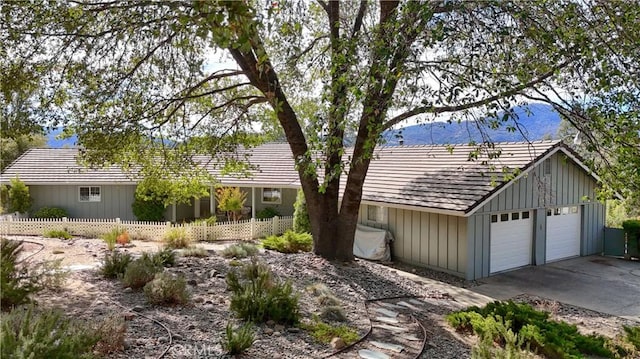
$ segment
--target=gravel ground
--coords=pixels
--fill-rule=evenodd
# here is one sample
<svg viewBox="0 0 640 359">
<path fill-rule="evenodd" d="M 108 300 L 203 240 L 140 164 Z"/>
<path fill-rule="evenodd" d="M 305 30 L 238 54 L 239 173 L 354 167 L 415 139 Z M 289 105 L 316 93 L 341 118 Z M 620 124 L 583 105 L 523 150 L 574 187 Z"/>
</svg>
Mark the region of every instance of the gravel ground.
<svg viewBox="0 0 640 359">
<path fill-rule="evenodd" d="M 120 313 L 128 319 L 125 350 L 111 355 L 108 358 L 157 358 L 166 351 L 166 358 L 222 358 L 221 336 L 227 323 L 240 324 L 229 311 L 230 293 L 226 291 L 225 276 L 232 267 L 230 261 L 214 253 L 206 258 L 179 258 L 177 265 L 166 270 L 186 277 L 192 298 L 189 305 L 182 307 L 163 307 L 147 304 L 143 293 L 123 288 L 119 282 L 101 278 L 95 269 L 106 248 L 102 241 L 93 239 L 77 239 L 71 244 L 63 240 L 28 237 L 29 240 L 45 244 L 46 249 L 33 256 L 30 260 L 62 258 L 65 265 L 83 264 L 88 269 L 71 271 L 65 287 L 57 292 L 42 293 L 37 299 L 41 305 L 59 307 L 73 317 L 93 322 L 113 313 Z M 462 336 L 450 329 L 443 319 L 446 314 L 462 308 L 452 297 L 400 276 L 387 266 L 362 260 L 347 264 L 330 262 L 308 253 L 288 255 L 270 251 L 262 251 L 257 257 L 268 264 L 281 280 L 290 280 L 300 295 L 300 309 L 303 318 L 309 318 L 320 311 L 320 305 L 306 288 L 312 284 L 323 283 L 336 295 L 347 316 L 347 324 L 364 336 L 370 324 L 364 304 L 365 300 L 398 296 L 415 296 L 426 302 L 428 310 L 417 316 L 427 331 L 426 348 L 419 358 L 469 358 L 474 339 Z M 256 341 L 244 357 L 249 358 L 320 358 L 331 354 L 333 350 L 329 345 L 318 343 L 302 329 L 263 324 L 254 326 Z M 585 330 L 614 334 L 619 333 L 623 321 L 601 314 L 530 296 L 523 296 L 515 299 L 529 302 L 551 312 L 559 318 L 569 320 Z M 447 274 L 397 264 L 392 267 L 464 287 L 475 284 Z M 136 246 L 125 250 L 135 253 L 160 248 L 156 242 L 136 242 Z M 62 254 L 53 254 L 54 248 L 65 247 Z M 219 250 L 222 245 L 212 245 L 210 249 Z M 38 245 L 29 249 L 35 251 Z M 157 323 L 162 323 L 169 331 Z"/>
</svg>

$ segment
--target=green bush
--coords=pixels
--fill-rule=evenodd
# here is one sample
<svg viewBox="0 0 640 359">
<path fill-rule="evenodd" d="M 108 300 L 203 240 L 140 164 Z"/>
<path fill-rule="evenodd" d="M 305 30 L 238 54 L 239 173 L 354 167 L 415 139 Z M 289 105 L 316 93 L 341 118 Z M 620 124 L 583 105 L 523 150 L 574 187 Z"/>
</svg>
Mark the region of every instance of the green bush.
<svg viewBox="0 0 640 359">
<path fill-rule="evenodd" d="M 240 219 L 242 209 L 245 205 L 247 193 L 242 191 L 239 187 L 225 187 L 216 189 L 215 197 L 218 204 L 218 209 L 225 212 L 229 221 L 236 221 Z"/>
<path fill-rule="evenodd" d="M 73 238 L 72 237 L 66 230 L 49 230 L 44 232 L 44 237 L 49 238 L 69 239 Z"/>
<path fill-rule="evenodd" d="M 0 263 L 0 306 L 3 311 L 8 310 L 18 305 L 28 303 L 32 301 L 30 296 L 45 289 L 51 289 L 60 287 L 63 283 L 66 273 L 60 271 L 60 261 L 46 262 L 28 266 L 19 264 L 18 258 L 22 250 L 22 242 L 15 241 L 11 241 L 5 238 L 0 238 L 0 252 L 1 256 Z"/>
<path fill-rule="evenodd" d="M 504 344 L 506 340 L 504 336 L 508 329 L 521 340 L 520 349 L 530 349 L 549 358 L 579 358 L 583 355 L 596 355 L 609 358 L 614 357 L 614 353 L 608 348 L 606 338 L 598 335 L 590 335 L 586 336 L 579 333 L 576 326 L 550 320 L 548 313 L 537 311 L 529 305 L 510 302 L 493 302 L 482 308 L 472 307 L 466 310 L 452 313 L 447 316 L 448 322 L 458 331 L 473 331 L 482 339 L 487 337 L 491 340 Z M 500 327 L 505 326 L 505 331 Z"/>
<path fill-rule="evenodd" d="M 627 220 L 622 222 L 622 227 L 627 234 L 629 240 L 634 240 L 632 239 L 639 240 L 640 242 L 640 220 Z"/>
<path fill-rule="evenodd" d="M 166 208 L 162 199 L 147 199 L 140 196 L 136 195 L 134 201 L 132 204 L 132 211 L 136 218 L 140 221 L 152 221 L 156 222 L 164 220 L 164 213 Z"/>
<path fill-rule="evenodd" d="M 633 345 L 636 349 L 640 351 L 640 326 L 628 327 L 630 326 L 623 326 L 624 332 L 625 332 L 627 341 Z"/>
<path fill-rule="evenodd" d="M 248 257 L 249 256 L 253 256 L 258 253 L 258 249 L 255 245 L 248 243 L 238 243 L 229 246 L 224 249 L 220 254 L 225 258 L 235 258 L 239 259 Z"/>
<path fill-rule="evenodd" d="M 297 193 L 296 202 L 295 200 L 294 207 L 293 230 L 298 233 L 311 233 L 311 225 L 303 190 L 299 189 Z"/>
<path fill-rule="evenodd" d="M 334 322 L 344 322 L 348 320 L 343 310 L 340 306 L 334 305 L 330 305 L 328 306 L 324 306 L 321 310 L 319 317 L 325 321 Z"/>
<path fill-rule="evenodd" d="M 311 251 L 313 244 L 312 236 L 308 233 L 299 233 L 289 230 L 281 236 L 270 236 L 262 241 L 262 246 L 265 248 L 275 250 L 284 253 L 296 253 L 300 251 Z"/>
<path fill-rule="evenodd" d="M 296 324 L 299 320 L 298 295 L 294 294 L 291 282 L 280 282 L 274 278 L 270 269 L 267 265 L 254 260 L 250 263 L 245 265 L 238 270 L 231 270 L 226 277 L 226 283 L 232 294 L 230 309 L 244 320 L 262 323 L 270 320 L 286 324 Z"/>
<path fill-rule="evenodd" d="M 302 327 L 306 330 L 318 341 L 322 343 L 329 343 L 334 337 L 339 337 L 344 341 L 346 345 L 350 345 L 359 339 L 358 332 L 354 329 L 345 325 L 334 326 L 322 321 L 317 317 L 314 317 L 314 320 L 309 324 L 303 324 Z"/>
<path fill-rule="evenodd" d="M 119 313 L 113 313 L 104 318 L 98 325 L 95 332 L 99 339 L 94 347 L 94 351 L 101 354 L 110 354 L 124 349 L 126 330 L 126 323 L 124 317 Z"/>
<path fill-rule="evenodd" d="M 225 333 L 222 338 L 221 345 L 228 355 L 234 355 L 241 354 L 253 344 L 254 340 L 254 335 L 250 323 L 245 323 L 242 327 L 234 328 L 229 322 L 226 327 Z"/>
<path fill-rule="evenodd" d="M 61 208 L 53 207 L 43 207 L 39 209 L 32 215 L 32 217 L 37 218 L 54 218 L 58 219 L 66 217 L 68 217 L 68 213 L 65 209 Z"/>
<path fill-rule="evenodd" d="M 126 234 L 128 238 L 128 236 L 127 232 L 125 228 L 115 227 L 109 232 L 102 235 L 101 237 L 105 243 L 106 243 L 109 250 L 112 251 L 115 249 L 116 244 L 118 241 L 118 237 L 122 236 Z"/>
<path fill-rule="evenodd" d="M 189 294 L 186 287 L 186 283 L 183 277 L 174 275 L 166 272 L 162 272 L 156 274 L 153 280 L 148 283 L 144 286 L 144 292 L 148 301 L 153 304 L 169 305 L 176 304 L 186 304 L 189 300 Z"/>
<path fill-rule="evenodd" d="M 154 279 L 155 275 L 163 270 L 163 268 L 158 266 L 147 260 L 140 259 L 133 260 L 127 267 L 123 276 L 123 283 L 128 287 L 134 289 L 141 289 L 148 283 Z"/>
<path fill-rule="evenodd" d="M 177 249 L 186 248 L 190 246 L 191 240 L 191 236 L 185 227 L 170 228 L 165 234 L 163 238 L 164 243 L 168 248 Z"/>
<path fill-rule="evenodd" d="M 118 278 L 122 278 L 128 266 L 132 261 L 132 256 L 128 253 L 117 251 L 111 251 L 104 256 L 100 270 L 101 274 L 106 278 L 114 279 Z"/>
<path fill-rule="evenodd" d="M 218 219 L 214 216 L 209 216 L 211 217 L 197 219 L 192 223 L 201 225 L 204 224 L 205 224 L 208 226 L 212 226 L 216 224 L 217 220 Z"/>
<path fill-rule="evenodd" d="M 30 196 L 29 189 L 17 176 L 10 180 L 9 197 L 10 202 L 9 211 L 14 212 L 24 213 L 28 212 L 32 205 L 33 200 Z"/>
<path fill-rule="evenodd" d="M 143 252 L 141 256 L 141 260 L 148 261 L 153 265 L 159 267 L 170 267 L 175 265 L 176 257 L 174 250 L 170 248 L 165 248 L 154 253 Z"/>
<path fill-rule="evenodd" d="M 256 213 L 256 217 L 259 219 L 265 219 L 272 218 L 276 216 L 280 216 L 280 214 L 275 208 L 271 207 L 265 207 L 265 208 L 261 210 Z"/>
<path fill-rule="evenodd" d="M 196 257 L 200 258 L 209 257 L 209 251 L 202 247 L 193 246 L 182 250 L 184 251 L 180 254 L 184 257 Z"/>
<path fill-rule="evenodd" d="M 91 358 L 93 349 L 100 339 L 95 330 L 80 323 L 64 317 L 61 312 L 53 310 L 44 310 L 40 311 L 32 307 L 26 308 L 17 308 L 2 316 L 1 321 L 2 327 L 0 357 L 5 358 L 53 358 L 60 359 Z"/>
</svg>

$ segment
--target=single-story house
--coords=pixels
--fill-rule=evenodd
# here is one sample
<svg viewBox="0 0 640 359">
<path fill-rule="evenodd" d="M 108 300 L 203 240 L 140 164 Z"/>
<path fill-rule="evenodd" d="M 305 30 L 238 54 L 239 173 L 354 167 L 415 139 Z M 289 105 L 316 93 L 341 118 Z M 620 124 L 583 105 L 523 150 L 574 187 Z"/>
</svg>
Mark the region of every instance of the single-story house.
<svg viewBox="0 0 640 359">
<path fill-rule="evenodd" d="M 497 143 L 494 152 L 500 152 L 500 157 L 481 155 L 472 162 L 473 148 L 465 145 L 451 146 L 391 146 L 378 148 L 364 184 L 363 199 L 359 215 L 362 224 L 390 230 L 395 238 L 392 248 L 393 259 L 448 272 L 469 279 L 475 279 L 528 265 L 539 265 L 569 257 L 602 253 L 606 207 L 595 199 L 599 178 L 586 167 L 574 151 L 558 141 L 540 141 L 529 143 Z M 33 149 L 24 154 L 2 173 L 0 183 L 6 183 L 17 175 L 29 186 L 36 207 L 55 206 L 67 208 L 72 216 L 132 218 L 131 206 L 136 183 L 116 168 L 96 170 L 85 169 L 76 165 L 74 149 Z M 259 167 L 250 178 L 219 177 L 221 184 L 240 187 L 248 192 L 253 215 L 266 206 L 275 207 L 283 215 L 291 215 L 299 182 L 287 144 L 267 144 L 252 150 L 251 163 Z M 191 206 L 173 206 L 168 210 L 171 219 L 197 217 L 213 212 L 215 204 L 212 197 L 193 201 Z"/>
</svg>

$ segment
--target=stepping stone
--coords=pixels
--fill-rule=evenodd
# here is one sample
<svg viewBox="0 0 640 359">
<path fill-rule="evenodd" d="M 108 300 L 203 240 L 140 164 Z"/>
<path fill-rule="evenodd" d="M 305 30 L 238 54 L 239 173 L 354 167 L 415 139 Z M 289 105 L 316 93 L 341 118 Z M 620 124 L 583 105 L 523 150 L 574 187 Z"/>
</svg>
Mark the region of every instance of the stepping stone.
<svg viewBox="0 0 640 359">
<path fill-rule="evenodd" d="M 410 304 L 403 301 L 397 303 L 402 306 L 410 309 L 416 311 L 420 311 L 421 309 L 416 307 L 416 306 Z"/>
<path fill-rule="evenodd" d="M 371 341 L 370 343 L 375 346 L 381 349 L 390 350 L 398 353 L 403 352 L 401 351 L 405 348 L 401 345 L 394 344 L 382 342 L 375 341 Z"/>
<path fill-rule="evenodd" d="M 407 334 L 402 334 L 398 336 L 401 338 L 410 341 L 420 341 L 421 339 L 413 335 Z"/>
<path fill-rule="evenodd" d="M 395 309 L 403 309 L 403 307 L 393 303 L 379 302 L 378 304 L 385 307 Z"/>
<path fill-rule="evenodd" d="M 389 359 L 391 358 L 387 355 L 381 352 L 366 349 L 362 349 L 358 351 L 358 356 L 359 354 L 360 358 L 367 359 Z"/>
<path fill-rule="evenodd" d="M 394 318 L 384 317 L 375 317 L 375 320 L 378 321 L 390 324 L 396 324 L 400 323 L 400 321 Z"/>
<path fill-rule="evenodd" d="M 425 303 L 421 301 L 414 299 L 410 299 L 409 302 L 413 304 L 420 305 L 424 305 Z"/>
<path fill-rule="evenodd" d="M 375 308 L 374 311 L 381 314 L 385 316 L 394 318 L 397 317 L 398 313 L 399 312 L 397 312 L 382 308 Z"/>
<path fill-rule="evenodd" d="M 406 328 L 400 327 L 384 324 L 376 324 L 372 326 L 375 328 L 383 329 L 395 332 L 405 332 L 409 330 Z"/>
</svg>

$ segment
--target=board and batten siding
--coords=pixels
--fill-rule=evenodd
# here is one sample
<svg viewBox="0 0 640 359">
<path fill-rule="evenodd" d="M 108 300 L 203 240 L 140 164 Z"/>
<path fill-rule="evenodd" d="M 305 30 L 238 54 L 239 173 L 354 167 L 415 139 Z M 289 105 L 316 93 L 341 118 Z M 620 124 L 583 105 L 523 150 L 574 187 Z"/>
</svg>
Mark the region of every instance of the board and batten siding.
<svg viewBox="0 0 640 359">
<path fill-rule="evenodd" d="M 365 220 L 367 207 L 363 204 L 360 211 L 360 223 L 381 228 L 387 228 L 394 236 L 392 251 L 393 258 L 407 263 L 433 268 L 461 276 L 465 276 L 467 260 L 467 218 L 426 212 L 394 208 L 390 207 L 386 208 L 386 225 L 379 223 L 372 223 Z"/>
<path fill-rule="evenodd" d="M 587 255 L 601 253 L 603 246 L 605 206 L 595 200 L 597 183 L 587 172 L 561 153 L 557 153 L 549 158 L 550 172 L 545 175 L 544 161 L 540 163 L 526 175 L 508 185 L 495 197 L 468 219 L 468 248 L 467 279 L 475 279 L 489 276 L 490 213 L 530 210 L 534 221 L 534 243 L 532 263 L 538 265 L 546 263 L 545 253 L 546 243 L 546 208 L 565 206 L 580 206 L 582 215 L 581 242 L 581 255 Z"/>
<path fill-rule="evenodd" d="M 135 220 L 132 210 L 131 205 L 133 201 L 136 185 L 96 185 L 92 184 L 91 186 L 100 186 L 101 202 L 79 202 L 79 187 L 89 186 L 89 185 L 29 185 L 30 194 L 33 199 L 32 213 L 43 207 L 55 207 L 64 208 L 72 218 L 95 218 L 104 219 L 119 218 L 123 220 Z"/>
</svg>

